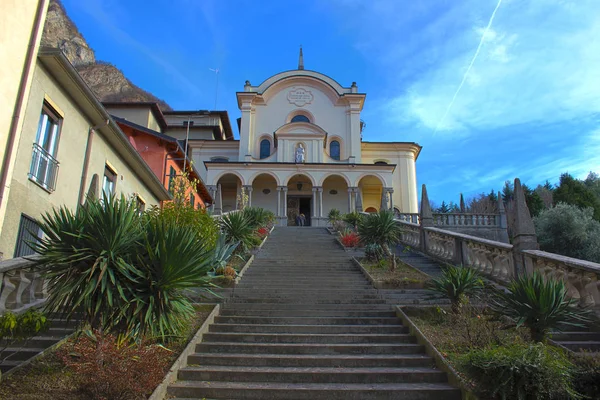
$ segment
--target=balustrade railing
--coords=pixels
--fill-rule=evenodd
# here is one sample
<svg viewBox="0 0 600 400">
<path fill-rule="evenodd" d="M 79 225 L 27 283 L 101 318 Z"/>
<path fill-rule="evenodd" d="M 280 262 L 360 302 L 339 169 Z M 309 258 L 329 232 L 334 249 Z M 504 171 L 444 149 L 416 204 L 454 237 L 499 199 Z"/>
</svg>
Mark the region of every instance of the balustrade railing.
<svg viewBox="0 0 600 400">
<path fill-rule="evenodd" d="M 26 258 L 16 258 L 0 262 L 0 315 L 8 311 L 19 313 L 42 304 L 46 301 L 47 293 L 46 282 L 35 265 L 36 256 Z"/>
<path fill-rule="evenodd" d="M 446 226 L 450 227 L 454 226 L 483 227 L 497 227 L 500 223 L 500 216 L 497 214 L 481 214 L 459 213 L 432 213 L 434 226 Z"/>
<path fill-rule="evenodd" d="M 401 227 L 401 242 L 412 247 L 418 248 L 420 245 L 420 228 L 419 224 L 405 221 L 401 220 L 397 220 L 397 222 Z"/>
<path fill-rule="evenodd" d="M 420 215 L 417 213 L 397 213 L 395 216 L 396 219 L 400 221 L 413 223 L 414 224 L 420 224 Z"/>
<path fill-rule="evenodd" d="M 528 274 L 538 271 L 545 277 L 552 277 L 560 279 L 564 281 L 567 287 L 569 294 L 572 298 L 578 299 L 580 306 L 600 308 L 600 264 L 537 250 L 523 250 L 523 254 L 526 270 Z"/>
</svg>

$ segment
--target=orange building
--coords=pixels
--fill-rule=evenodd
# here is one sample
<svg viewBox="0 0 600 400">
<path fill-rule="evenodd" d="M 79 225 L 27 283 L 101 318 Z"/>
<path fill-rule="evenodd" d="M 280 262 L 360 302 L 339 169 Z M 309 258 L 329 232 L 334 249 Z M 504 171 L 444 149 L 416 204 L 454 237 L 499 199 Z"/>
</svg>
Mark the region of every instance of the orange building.
<svg viewBox="0 0 600 400">
<path fill-rule="evenodd" d="M 212 204 L 213 200 L 192 162 L 186 156 L 181 144 L 174 138 L 143 126 L 113 115 L 112 117 L 126 135 L 133 146 L 168 190 L 172 192 L 175 177 L 182 175 L 184 164 L 190 180 L 196 183 L 195 187 L 187 191 L 186 196 L 191 205 L 197 208 L 205 208 L 207 204 Z"/>
</svg>

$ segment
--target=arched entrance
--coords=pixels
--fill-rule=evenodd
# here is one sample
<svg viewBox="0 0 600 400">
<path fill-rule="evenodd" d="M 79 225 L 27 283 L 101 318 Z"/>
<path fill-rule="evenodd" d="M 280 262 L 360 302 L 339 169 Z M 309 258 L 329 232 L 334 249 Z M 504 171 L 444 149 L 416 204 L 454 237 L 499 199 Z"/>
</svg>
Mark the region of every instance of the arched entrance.
<svg viewBox="0 0 600 400">
<path fill-rule="evenodd" d="M 380 178 L 376 176 L 372 175 L 368 175 L 361 178 L 358 184 L 358 187 L 362 196 L 363 204 L 363 209 L 373 209 L 378 210 L 381 208 L 383 188 L 384 188 L 383 184 Z"/>
<path fill-rule="evenodd" d="M 288 180 L 287 189 L 287 226 L 296 226 L 298 225 L 296 217 L 300 215 L 304 215 L 304 226 L 311 226 L 311 222 L 314 209 L 313 200 L 313 187 L 312 180 L 307 176 L 303 174 L 298 174 L 293 176 Z"/>
<path fill-rule="evenodd" d="M 241 199 L 242 184 L 240 179 L 237 175 L 233 174 L 225 174 L 218 180 L 217 185 L 220 185 L 221 193 L 220 193 L 222 205 L 222 212 L 227 212 L 235 210 L 239 208 L 242 205 L 237 203 L 242 200 Z M 218 199 L 217 202 L 218 205 Z"/>
<path fill-rule="evenodd" d="M 323 182 L 323 210 L 322 215 L 326 218 L 331 209 L 336 209 L 344 213 L 348 212 L 349 208 L 348 199 L 348 183 L 344 177 L 337 175 L 329 175 Z"/>
<path fill-rule="evenodd" d="M 278 215 L 278 211 L 277 209 L 279 192 L 277 190 L 277 181 L 273 176 L 267 173 L 263 173 L 256 176 L 252 182 L 251 201 L 251 206 L 259 207 L 271 211 L 276 215 Z"/>
</svg>

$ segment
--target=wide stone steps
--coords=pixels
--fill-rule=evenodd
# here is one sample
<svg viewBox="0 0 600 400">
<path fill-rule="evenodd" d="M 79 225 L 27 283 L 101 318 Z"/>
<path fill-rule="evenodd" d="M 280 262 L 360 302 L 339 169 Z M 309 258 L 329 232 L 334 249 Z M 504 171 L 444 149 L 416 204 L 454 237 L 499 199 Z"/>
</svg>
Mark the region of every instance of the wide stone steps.
<svg viewBox="0 0 600 400">
<path fill-rule="evenodd" d="M 199 381 L 179 381 L 169 386 L 169 393 L 178 397 L 174 400 L 207 398 L 222 399 L 258 400 L 283 399 L 308 400 L 446 400 L 461 400 L 460 391 L 448 384 L 442 383 L 402 383 L 380 384 L 291 384 L 286 382 L 276 383 L 259 382 L 259 383 L 213 381 L 209 382 Z"/>
<path fill-rule="evenodd" d="M 344 251 L 324 229 L 294 229 L 276 228 L 224 305 L 200 343 L 196 343 L 195 352 L 188 357 L 188 366 L 179 370 L 178 381 L 169 386 L 167 395 L 181 399 L 206 399 L 369 400 L 373 399 L 460 400 L 460 391 L 448 384 L 446 374 L 436 369 L 433 361 L 397 317 L 386 296 L 374 289 Z M 422 292 L 409 292 L 406 297 L 409 301 L 423 299 Z"/>
<path fill-rule="evenodd" d="M 187 367 L 180 370 L 179 375 L 180 379 L 191 381 L 225 381 L 234 376 L 236 382 L 284 382 L 293 384 L 300 383 L 360 383 L 364 384 L 387 383 L 401 383 L 442 382 L 446 379 L 445 374 L 436 369 L 415 367 L 409 368 L 378 367 L 366 368 L 335 368 L 313 367 L 256 367 L 222 366 L 202 366 L 198 367 Z"/>
<path fill-rule="evenodd" d="M 190 365 L 219 365 L 269 367 L 330 367 L 347 368 L 386 367 L 432 367 L 434 363 L 432 358 L 419 354 L 398 354 L 394 355 L 382 354 L 352 354 L 348 355 L 338 354 L 332 355 L 272 354 L 255 354 L 235 353 L 223 354 L 201 353 L 190 354 L 188 361 Z"/>
</svg>

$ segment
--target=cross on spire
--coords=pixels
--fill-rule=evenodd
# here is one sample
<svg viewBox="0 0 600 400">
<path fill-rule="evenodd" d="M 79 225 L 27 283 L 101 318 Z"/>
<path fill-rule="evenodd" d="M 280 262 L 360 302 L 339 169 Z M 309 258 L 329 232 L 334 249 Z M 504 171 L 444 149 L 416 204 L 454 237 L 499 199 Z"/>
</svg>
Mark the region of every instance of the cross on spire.
<svg viewBox="0 0 600 400">
<path fill-rule="evenodd" d="M 298 66 L 298 70 L 304 70 L 304 63 L 303 56 L 302 45 L 300 45 L 299 56 Z"/>
</svg>

